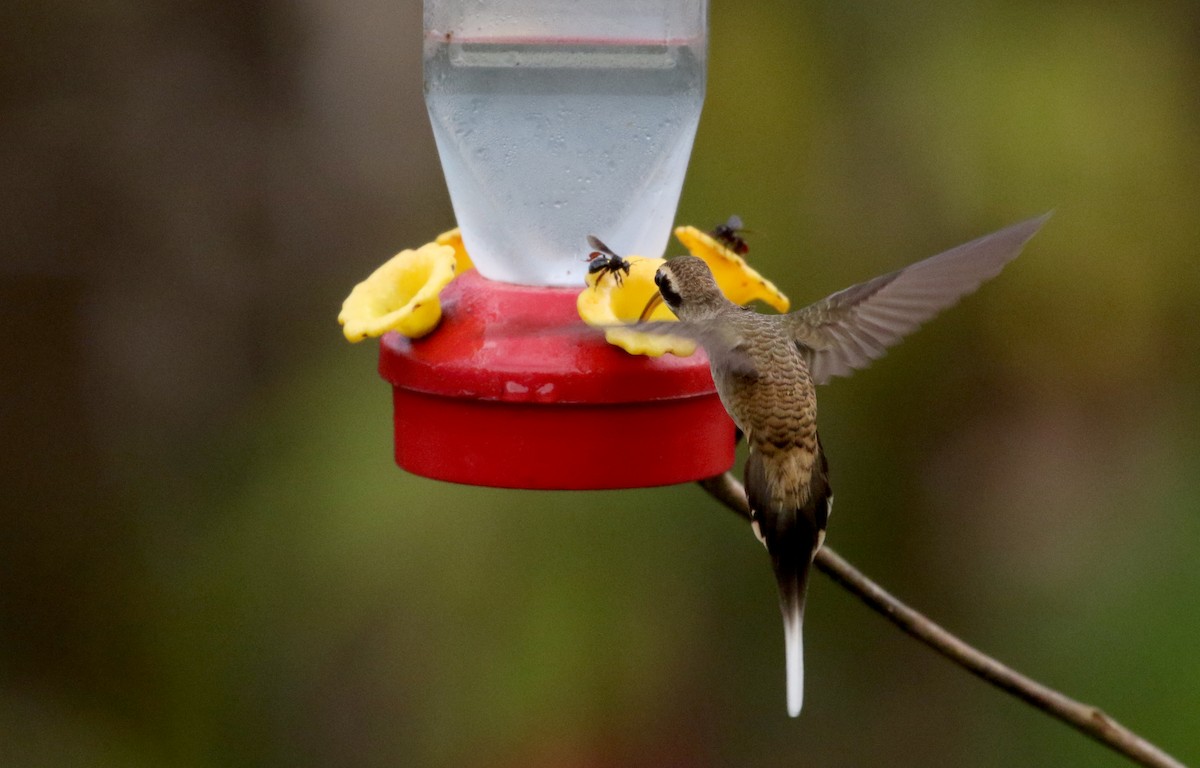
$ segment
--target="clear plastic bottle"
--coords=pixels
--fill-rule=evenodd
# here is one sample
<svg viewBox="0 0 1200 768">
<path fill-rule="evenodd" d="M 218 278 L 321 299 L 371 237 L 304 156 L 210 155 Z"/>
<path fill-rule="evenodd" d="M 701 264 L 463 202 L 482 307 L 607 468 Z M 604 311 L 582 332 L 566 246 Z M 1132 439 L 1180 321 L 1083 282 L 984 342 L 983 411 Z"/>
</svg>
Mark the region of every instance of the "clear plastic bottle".
<svg viewBox="0 0 1200 768">
<path fill-rule="evenodd" d="M 586 270 L 587 235 L 596 234 L 618 253 L 660 256 L 666 247 L 703 102 L 706 55 L 706 0 L 528 0 L 482 3 L 465 0 L 426 0 L 424 65 L 426 101 L 453 205 L 467 249 L 481 274 L 488 278 L 534 285 L 579 285 Z"/>
</svg>

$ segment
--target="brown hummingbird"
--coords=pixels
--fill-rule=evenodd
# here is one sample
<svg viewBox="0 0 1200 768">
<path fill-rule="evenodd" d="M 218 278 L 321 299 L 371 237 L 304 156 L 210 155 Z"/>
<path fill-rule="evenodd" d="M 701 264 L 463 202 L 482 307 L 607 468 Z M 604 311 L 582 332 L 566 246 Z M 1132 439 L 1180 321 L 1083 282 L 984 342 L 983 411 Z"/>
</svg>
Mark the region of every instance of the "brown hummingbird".
<svg viewBox="0 0 1200 768">
<path fill-rule="evenodd" d="M 824 539 L 833 498 L 827 463 L 818 432 L 815 386 L 865 367 L 912 331 L 1002 271 L 1048 218 L 1049 214 L 1014 225 L 890 273 L 833 294 L 798 311 L 782 315 L 766 315 L 731 303 L 720 291 L 706 263 L 693 256 L 672 257 L 657 270 L 655 280 L 660 292 L 648 303 L 643 319 L 664 300 L 681 322 L 640 323 L 637 329 L 691 338 L 706 349 L 719 399 L 750 445 L 743 475 L 754 533 L 768 550 L 777 580 L 785 632 L 788 711 L 793 718 L 801 711 L 803 691 L 802 626 L 809 569 Z"/>
</svg>

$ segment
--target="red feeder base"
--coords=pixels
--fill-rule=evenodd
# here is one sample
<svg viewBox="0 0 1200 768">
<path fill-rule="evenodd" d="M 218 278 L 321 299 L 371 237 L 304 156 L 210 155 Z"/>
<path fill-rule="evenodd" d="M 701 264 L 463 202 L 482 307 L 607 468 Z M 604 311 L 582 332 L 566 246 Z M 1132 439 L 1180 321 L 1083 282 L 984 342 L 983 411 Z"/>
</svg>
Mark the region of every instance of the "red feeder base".
<svg viewBox="0 0 1200 768">
<path fill-rule="evenodd" d="M 706 357 L 699 351 L 690 358 L 633 356 L 606 343 L 601 333 L 587 331 L 576 313 L 576 289 L 521 286 L 487 280 L 472 269 L 457 278 L 442 292 L 443 319 L 431 336 L 414 341 L 393 332 L 381 338 L 380 373 L 393 387 L 396 462 L 404 469 L 425 477 L 466 484 L 527 489 L 609 489 L 666 485 L 703 479 L 726 471 L 734 464 L 734 427 L 715 393 Z"/>
</svg>

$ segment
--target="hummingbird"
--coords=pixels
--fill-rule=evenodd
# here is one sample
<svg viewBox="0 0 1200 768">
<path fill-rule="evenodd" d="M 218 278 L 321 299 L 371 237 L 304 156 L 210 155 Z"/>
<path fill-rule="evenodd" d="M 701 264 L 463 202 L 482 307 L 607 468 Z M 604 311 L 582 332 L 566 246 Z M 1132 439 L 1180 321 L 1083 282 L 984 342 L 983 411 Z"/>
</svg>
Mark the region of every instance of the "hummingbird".
<svg viewBox="0 0 1200 768">
<path fill-rule="evenodd" d="M 816 386 L 866 367 L 912 331 L 1002 271 L 1050 216 L 1046 214 L 1006 228 L 911 265 L 838 292 L 797 311 L 780 315 L 762 314 L 726 300 L 705 262 L 691 255 L 669 259 L 655 273 L 658 291 L 641 315 L 644 319 L 664 300 L 680 322 L 639 322 L 637 330 L 691 338 L 706 350 L 719 399 L 750 446 L 743 473 L 753 532 L 768 552 L 776 579 L 784 625 L 788 712 L 793 718 L 801 712 L 803 696 L 803 656 L 802 629 L 810 567 L 824 540 L 834 498 L 828 465 L 818 432 Z"/>
</svg>

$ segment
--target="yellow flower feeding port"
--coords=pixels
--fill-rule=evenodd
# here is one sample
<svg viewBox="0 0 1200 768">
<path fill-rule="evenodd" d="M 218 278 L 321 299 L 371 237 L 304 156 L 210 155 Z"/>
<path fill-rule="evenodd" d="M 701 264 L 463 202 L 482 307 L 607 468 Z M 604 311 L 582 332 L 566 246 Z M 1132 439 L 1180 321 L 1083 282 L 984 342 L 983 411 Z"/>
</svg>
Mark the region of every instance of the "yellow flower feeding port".
<svg viewBox="0 0 1200 768">
<path fill-rule="evenodd" d="M 625 260 L 629 272 L 599 271 L 587 275 L 586 282 L 590 289 L 580 293 L 577 302 L 579 316 L 590 325 L 604 328 L 607 341 L 631 353 L 655 356 L 670 353 L 687 357 L 695 351 L 695 343 L 691 340 L 647 333 L 613 326 L 633 323 L 640 320 L 667 321 L 675 319 L 669 308 L 661 304 L 646 318 L 640 315 L 659 291 L 654 281 L 655 273 L 666 259 L 632 256 Z M 742 306 L 758 300 L 780 312 L 786 312 L 791 302 L 772 283 L 764 278 L 733 250 L 692 226 L 675 228 L 675 235 L 688 249 L 690 253 L 706 262 L 726 297 Z"/>
<path fill-rule="evenodd" d="M 441 319 L 440 291 L 454 278 L 457 267 L 454 247 L 434 242 L 415 250 L 404 250 L 381 266 L 369 277 L 355 287 L 345 301 L 338 320 L 348 341 L 357 342 L 368 337 L 377 337 L 388 331 L 396 331 L 411 338 L 418 338 L 432 331 Z"/>
</svg>

